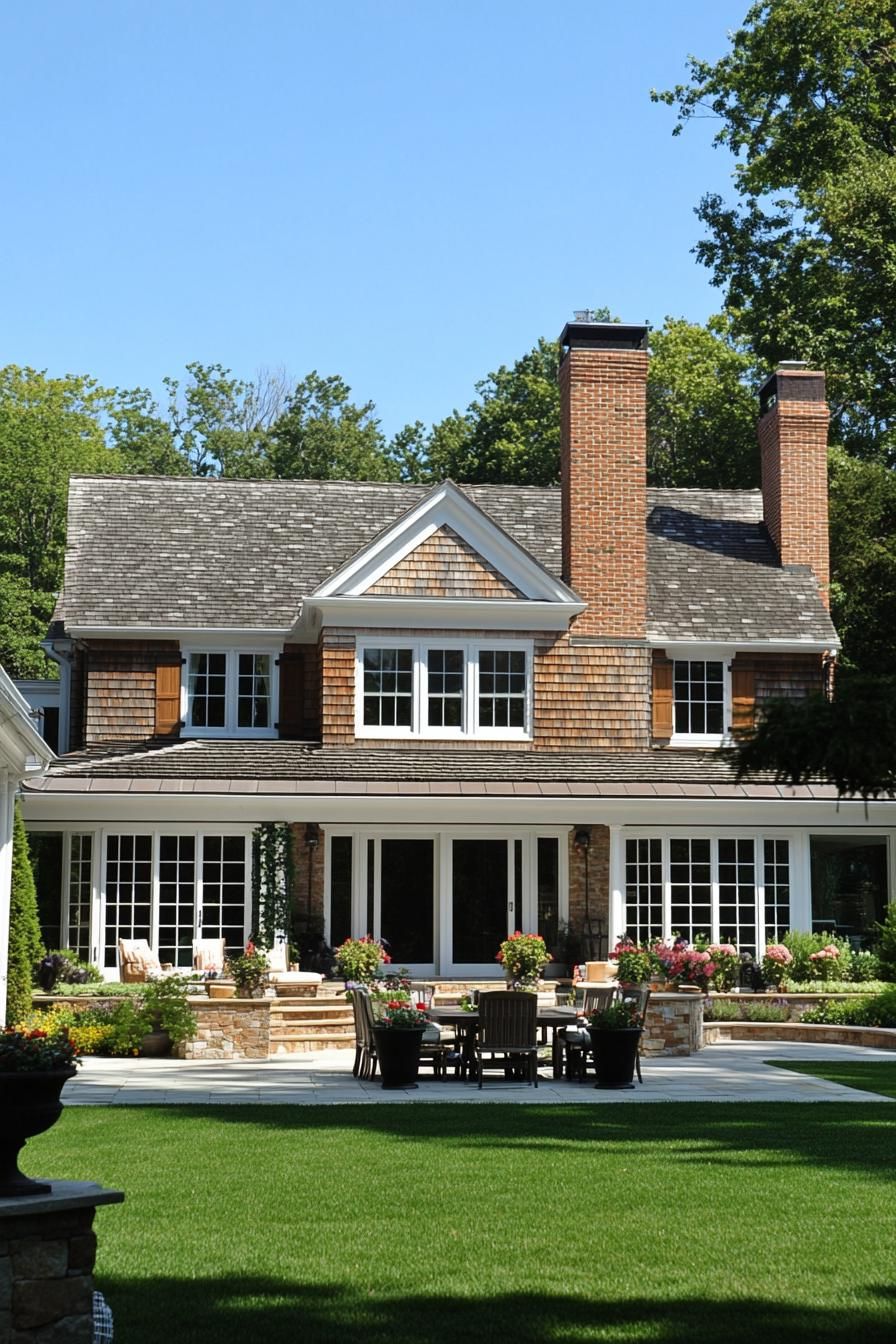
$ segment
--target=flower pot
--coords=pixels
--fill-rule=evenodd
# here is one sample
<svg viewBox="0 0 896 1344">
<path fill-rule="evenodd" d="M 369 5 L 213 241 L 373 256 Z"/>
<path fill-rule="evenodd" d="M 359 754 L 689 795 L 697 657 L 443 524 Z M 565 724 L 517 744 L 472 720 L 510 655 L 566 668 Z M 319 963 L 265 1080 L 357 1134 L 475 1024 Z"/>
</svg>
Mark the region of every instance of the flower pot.
<svg viewBox="0 0 896 1344">
<path fill-rule="evenodd" d="M 140 1054 L 145 1057 L 165 1057 L 171 1053 L 172 1043 L 169 1033 L 165 1030 L 159 1028 L 154 1030 L 143 1037 L 140 1047 Z"/>
<path fill-rule="evenodd" d="M 421 1046 L 425 1028 L 374 1027 L 373 1030 L 383 1089 L 416 1088 Z"/>
<path fill-rule="evenodd" d="M 236 993 L 236 986 L 232 983 L 217 981 L 212 981 L 207 983 L 207 990 L 209 998 L 216 999 L 227 999 L 235 997 Z"/>
<path fill-rule="evenodd" d="M 602 1089 L 632 1088 L 637 1054 L 642 1031 L 640 1027 L 610 1029 L 589 1027 L 597 1081 L 595 1087 Z"/>
<path fill-rule="evenodd" d="M 48 1130 L 61 1115 L 63 1107 L 60 1097 L 62 1087 L 77 1071 L 73 1067 L 55 1070 L 0 1073 L 0 1197 L 19 1197 L 51 1192 L 51 1185 L 27 1178 L 18 1169 L 18 1156 L 27 1139 Z"/>
<path fill-rule="evenodd" d="M 607 961 L 587 961 L 586 966 L 586 981 L 591 982 L 607 982 L 615 979 L 616 969 L 615 963 Z"/>
</svg>

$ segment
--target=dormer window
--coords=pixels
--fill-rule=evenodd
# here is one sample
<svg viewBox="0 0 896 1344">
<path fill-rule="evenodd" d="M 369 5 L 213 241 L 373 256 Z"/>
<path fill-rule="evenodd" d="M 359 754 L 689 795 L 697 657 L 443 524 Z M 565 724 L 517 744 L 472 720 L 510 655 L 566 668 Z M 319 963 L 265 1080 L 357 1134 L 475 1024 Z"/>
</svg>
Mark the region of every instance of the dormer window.
<svg viewBox="0 0 896 1344">
<path fill-rule="evenodd" d="M 274 736 L 275 658 L 273 652 L 239 649 L 193 649 L 184 652 L 184 673 L 182 689 L 183 715 L 186 733 L 195 736 Z"/>
<path fill-rule="evenodd" d="M 673 700 L 673 722 L 672 745 L 718 746 L 722 743 L 729 728 L 731 714 L 730 665 L 727 659 L 694 657 L 674 660 L 672 680 Z"/>
<path fill-rule="evenodd" d="M 414 737 L 525 740 L 531 739 L 532 646 L 528 641 L 483 641 L 474 643 L 441 640 L 430 642 L 365 642 L 358 647 L 356 674 L 356 736 L 388 738 Z"/>
</svg>

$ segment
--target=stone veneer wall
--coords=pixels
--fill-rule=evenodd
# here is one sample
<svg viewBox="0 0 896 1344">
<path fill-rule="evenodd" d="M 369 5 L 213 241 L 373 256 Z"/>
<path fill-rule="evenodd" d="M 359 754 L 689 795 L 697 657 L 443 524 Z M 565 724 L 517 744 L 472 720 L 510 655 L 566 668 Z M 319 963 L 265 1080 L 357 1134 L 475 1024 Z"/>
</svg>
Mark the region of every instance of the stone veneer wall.
<svg viewBox="0 0 896 1344">
<path fill-rule="evenodd" d="M 648 1007 L 642 1044 L 642 1054 L 649 1057 L 662 1055 L 687 1056 L 703 1048 L 704 1040 L 703 996 L 672 993 L 652 994 Z"/>
<path fill-rule="evenodd" d="M 214 1000 L 203 997 L 191 997 L 189 1003 L 197 1018 L 198 1024 L 196 1037 L 178 1048 L 179 1057 L 191 1060 L 264 1059 L 269 1058 L 269 1037 L 270 999 L 224 999 Z"/>
</svg>

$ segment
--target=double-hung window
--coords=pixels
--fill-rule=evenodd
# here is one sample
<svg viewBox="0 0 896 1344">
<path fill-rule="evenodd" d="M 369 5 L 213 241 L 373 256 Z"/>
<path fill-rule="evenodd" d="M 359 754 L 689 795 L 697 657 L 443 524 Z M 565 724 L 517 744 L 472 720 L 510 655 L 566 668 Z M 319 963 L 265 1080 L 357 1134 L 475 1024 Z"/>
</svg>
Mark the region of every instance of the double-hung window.
<svg viewBox="0 0 896 1344">
<path fill-rule="evenodd" d="M 184 717 L 186 733 L 198 736 L 274 736 L 276 681 L 275 657 L 273 652 L 237 649 L 193 649 L 184 652 L 183 698 L 185 702 Z"/>
<path fill-rule="evenodd" d="M 673 669 L 673 744 L 686 745 L 720 745 L 728 730 L 730 719 L 730 667 L 726 660 L 719 658 L 675 659 Z"/>
<path fill-rule="evenodd" d="M 356 674 L 356 736 L 361 737 L 385 737 L 482 738 L 494 740 L 526 740 L 531 737 L 532 645 L 523 641 L 487 641 L 467 642 L 444 640 L 410 643 L 385 641 L 365 641 L 358 646 Z"/>
</svg>

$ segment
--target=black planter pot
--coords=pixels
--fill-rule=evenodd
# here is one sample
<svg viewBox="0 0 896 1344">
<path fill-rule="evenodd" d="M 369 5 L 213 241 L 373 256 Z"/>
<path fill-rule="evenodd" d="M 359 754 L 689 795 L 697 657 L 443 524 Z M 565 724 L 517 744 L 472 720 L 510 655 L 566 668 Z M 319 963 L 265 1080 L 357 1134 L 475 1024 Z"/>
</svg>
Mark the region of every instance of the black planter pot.
<svg viewBox="0 0 896 1344">
<path fill-rule="evenodd" d="M 638 1026 L 616 1029 L 589 1028 L 592 1044 L 597 1082 L 595 1086 L 602 1089 L 632 1088 L 636 1061 L 642 1029 Z"/>
<path fill-rule="evenodd" d="M 376 1051 L 382 1077 L 382 1088 L 389 1089 L 416 1087 L 422 1040 L 425 1028 L 374 1027 Z"/>
<path fill-rule="evenodd" d="M 73 1067 L 50 1071 L 0 1072 L 0 1197 L 26 1196 L 50 1192 L 51 1185 L 27 1178 L 18 1169 L 19 1154 L 27 1139 L 48 1130 L 58 1119 L 63 1109 L 60 1094 L 65 1082 L 75 1075 L 77 1068 Z"/>
</svg>

